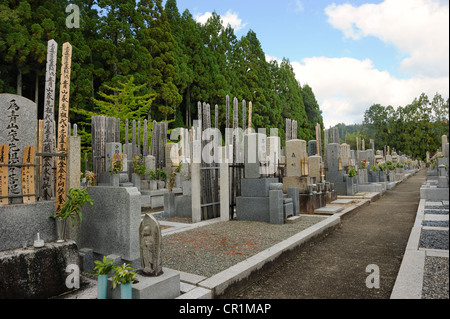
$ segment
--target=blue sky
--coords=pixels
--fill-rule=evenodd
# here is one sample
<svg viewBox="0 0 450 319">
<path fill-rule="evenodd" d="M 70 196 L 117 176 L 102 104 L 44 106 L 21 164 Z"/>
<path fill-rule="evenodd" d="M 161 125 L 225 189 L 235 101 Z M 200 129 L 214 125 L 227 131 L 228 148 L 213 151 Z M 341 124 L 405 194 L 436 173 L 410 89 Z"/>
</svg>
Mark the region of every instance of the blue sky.
<svg viewBox="0 0 450 319">
<path fill-rule="evenodd" d="M 449 0 L 360 0 L 356 1 L 296 0 L 281 0 L 277 1 L 261 0 L 178 0 L 177 5 L 181 14 L 187 8 L 199 23 L 204 23 L 214 10 L 223 18 L 225 24 L 230 23 L 239 38 L 251 29 L 255 32 L 268 59 L 280 60 L 284 57 L 289 59 L 301 85 L 307 83 L 312 87 L 323 113 L 326 128 L 341 122 L 348 124 L 361 123 L 365 109 L 376 103 L 395 107 L 407 105 L 423 92 L 431 99 L 437 91 L 447 100 L 449 93 Z"/>
</svg>

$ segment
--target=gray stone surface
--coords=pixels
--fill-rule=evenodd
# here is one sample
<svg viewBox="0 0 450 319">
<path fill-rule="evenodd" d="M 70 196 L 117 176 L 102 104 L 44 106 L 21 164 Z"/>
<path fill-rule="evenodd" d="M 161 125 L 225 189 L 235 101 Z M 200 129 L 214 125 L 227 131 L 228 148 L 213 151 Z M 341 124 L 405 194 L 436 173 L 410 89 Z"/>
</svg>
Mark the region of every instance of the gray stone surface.
<svg viewBox="0 0 450 319">
<path fill-rule="evenodd" d="M 270 223 L 273 224 L 281 225 L 284 223 L 283 204 L 283 192 L 279 190 L 271 190 L 269 193 L 269 205 Z"/>
<path fill-rule="evenodd" d="M 40 238 L 47 242 L 56 241 L 56 223 L 54 219 L 50 218 L 55 212 L 56 205 L 55 201 L 43 201 L 29 204 L 15 204 L 0 206 L 0 251 L 10 249 L 21 248 L 24 241 L 28 241 L 28 245 L 32 245 L 35 237 L 38 232 L 40 233 Z"/>
<path fill-rule="evenodd" d="M 269 197 L 236 197 L 236 216 L 237 220 L 259 221 L 262 222 L 270 222 L 269 209 Z"/>
<path fill-rule="evenodd" d="M 244 174 L 245 178 L 258 178 L 261 176 L 260 172 L 259 149 L 260 145 L 259 144 L 260 134 L 256 133 L 244 135 Z"/>
<path fill-rule="evenodd" d="M 34 102 L 24 97 L 12 94 L 0 94 L 0 144 L 6 144 L 10 147 L 8 164 L 23 164 L 23 158 L 24 148 L 31 145 L 36 147 L 37 125 L 37 108 Z M 9 195 L 22 195 L 22 169 L 19 167 L 9 167 Z M 23 203 L 22 198 L 15 198 L 10 200 L 11 203 Z"/>
<path fill-rule="evenodd" d="M 315 140 L 311 140 L 309 141 L 308 142 L 308 156 L 313 156 L 317 155 L 317 141 Z"/>
<path fill-rule="evenodd" d="M 162 241 L 161 229 L 157 220 L 151 214 L 145 214 L 139 228 L 139 238 L 141 267 L 142 275 L 147 276 L 156 277 L 162 275 L 163 270 L 162 265 L 161 249 Z"/>
<path fill-rule="evenodd" d="M 265 197 L 269 196 L 269 188 L 271 183 L 277 183 L 279 179 L 275 178 L 265 178 L 251 179 L 245 178 L 241 180 L 241 195 L 244 197 Z"/>
<path fill-rule="evenodd" d="M 54 243 L 47 243 L 41 248 L 28 247 L 27 249 L 20 249 L 4 251 L 0 252 L 0 299 L 46 299 L 72 290 L 66 286 L 66 278 L 70 275 L 66 271 L 67 265 L 80 265 L 79 260 L 78 248 L 75 242 L 71 241 L 60 244 Z"/>
<path fill-rule="evenodd" d="M 88 193 L 93 199 L 94 206 L 85 205 L 82 211 L 83 215 L 83 221 L 81 227 L 79 244 L 81 248 L 91 248 L 97 253 L 105 255 L 114 253 L 121 256 L 122 259 L 129 260 L 133 260 L 139 258 L 139 235 L 138 231 L 141 219 L 141 204 L 140 199 L 141 193 L 134 187 L 127 188 L 115 187 L 88 187 Z"/>
<path fill-rule="evenodd" d="M 323 214 L 330 215 L 335 214 L 343 210 L 345 208 L 342 206 L 333 206 L 327 205 L 329 206 L 319 208 L 314 210 L 314 213 L 319 214 Z"/>
<path fill-rule="evenodd" d="M 300 213 L 299 193 L 299 189 L 297 188 L 288 188 L 287 191 L 287 196 L 291 198 L 293 203 L 293 214 L 294 216 L 298 216 Z"/>
<path fill-rule="evenodd" d="M 167 268 L 163 268 L 163 275 L 156 277 L 146 277 L 139 274 L 137 276 L 138 283 L 132 285 L 132 299 L 172 299 L 177 298 L 180 294 L 180 274 L 176 271 Z M 111 289 L 112 281 L 111 279 L 108 280 L 109 294 L 108 299 L 121 299 L 120 294 L 120 286 L 116 287 L 116 289 Z"/>
<path fill-rule="evenodd" d="M 340 145 L 336 143 L 331 143 L 326 146 L 327 152 L 327 158 L 328 172 L 337 171 L 339 170 L 339 165 L 340 149 Z M 328 177 L 327 180 L 328 182 Z"/>
</svg>

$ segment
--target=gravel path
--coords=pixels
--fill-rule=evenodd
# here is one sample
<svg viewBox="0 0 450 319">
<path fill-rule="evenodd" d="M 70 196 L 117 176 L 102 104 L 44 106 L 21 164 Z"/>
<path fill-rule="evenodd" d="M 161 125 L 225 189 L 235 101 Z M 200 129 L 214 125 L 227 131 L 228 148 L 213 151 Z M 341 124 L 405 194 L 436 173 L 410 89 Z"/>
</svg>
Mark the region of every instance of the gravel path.
<svg viewBox="0 0 450 319">
<path fill-rule="evenodd" d="M 196 229 L 163 237 L 162 251 L 163 263 L 166 267 L 177 270 L 202 276 L 209 277 L 218 273 L 266 249 L 310 227 L 324 219 L 320 216 L 301 216 L 300 220 L 295 224 L 274 225 L 267 223 L 232 220 L 228 222 L 220 222 Z"/>
<path fill-rule="evenodd" d="M 449 258 L 435 257 L 426 257 L 422 292 L 422 299 L 449 299 Z"/>
</svg>

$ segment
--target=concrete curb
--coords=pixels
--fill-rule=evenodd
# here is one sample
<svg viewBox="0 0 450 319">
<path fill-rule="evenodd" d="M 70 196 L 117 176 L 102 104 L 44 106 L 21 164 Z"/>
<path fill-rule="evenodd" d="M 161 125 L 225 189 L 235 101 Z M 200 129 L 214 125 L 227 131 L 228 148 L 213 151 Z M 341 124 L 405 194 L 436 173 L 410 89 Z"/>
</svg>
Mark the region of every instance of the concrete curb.
<svg viewBox="0 0 450 319">
<path fill-rule="evenodd" d="M 422 226 L 422 222 L 424 215 L 425 199 L 421 199 L 418 208 L 414 225 L 411 231 L 399 272 L 391 294 L 391 299 L 421 299 L 425 259 L 425 251 L 419 251 L 419 245 Z"/>
</svg>

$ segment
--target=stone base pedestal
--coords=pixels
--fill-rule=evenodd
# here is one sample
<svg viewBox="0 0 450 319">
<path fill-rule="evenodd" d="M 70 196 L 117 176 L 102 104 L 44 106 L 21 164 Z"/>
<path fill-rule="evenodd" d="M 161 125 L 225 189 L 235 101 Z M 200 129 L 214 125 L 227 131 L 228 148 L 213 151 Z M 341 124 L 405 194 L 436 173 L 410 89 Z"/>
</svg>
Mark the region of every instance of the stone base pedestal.
<svg viewBox="0 0 450 319">
<path fill-rule="evenodd" d="M 299 194 L 300 202 L 300 213 L 307 214 L 313 214 L 315 209 L 315 205 L 317 194 Z"/>
<path fill-rule="evenodd" d="M 308 193 L 308 186 L 313 184 L 312 179 L 311 177 L 307 176 L 297 177 L 299 176 L 288 176 L 283 178 L 283 192 L 286 193 L 288 188 L 298 188 L 300 193 Z"/>
<path fill-rule="evenodd" d="M 173 270 L 167 268 L 163 268 L 164 273 L 160 276 L 156 277 L 146 277 L 139 274 L 137 276 L 138 283 L 132 285 L 132 299 L 176 299 L 180 294 L 180 274 Z M 108 284 L 108 299 L 121 299 L 120 291 L 120 287 L 112 288 L 112 279 L 109 277 Z"/>
</svg>

